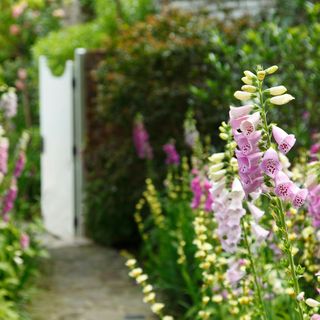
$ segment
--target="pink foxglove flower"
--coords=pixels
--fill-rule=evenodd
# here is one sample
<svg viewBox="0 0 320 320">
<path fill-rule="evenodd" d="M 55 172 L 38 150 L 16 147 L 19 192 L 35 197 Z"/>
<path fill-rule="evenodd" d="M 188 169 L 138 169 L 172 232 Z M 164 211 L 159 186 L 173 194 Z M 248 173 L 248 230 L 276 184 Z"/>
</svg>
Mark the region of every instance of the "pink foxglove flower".
<svg viewBox="0 0 320 320">
<path fill-rule="evenodd" d="M 5 194 L 4 202 L 2 210 L 3 215 L 5 216 L 13 209 L 14 203 L 14 202 L 16 199 L 18 191 L 16 181 L 14 178 L 9 189 L 7 192 L 6 196 Z"/>
<path fill-rule="evenodd" d="M 149 159 L 149 160 L 153 158 L 153 153 L 149 140 L 149 135 L 147 131 L 141 118 L 137 117 L 134 124 L 133 133 L 133 139 L 137 154 L 140 159 Z"/>
<path fill-rule="evenodd" d="M 191 207 L 192 209 L 196 209 L 200 206 L 201 202 L 202 194 L 202 188 L 200 178 L 201 177 L 197 176 L 193 178 L 191 182 L 191 190 L 193 194 L 193 198 L 192 200 Z"/>
<path fill-rule="evenodd" d="M 25 153 L 24 151 L 20 151 L 16 164 L 14 172 L 14 175 L 17 179 L 20 176 L 24 168 L 26 162 L 26 158 Z"/>
<path fill-rule="evenodd" d="M 290 150 L 294 145 L 296 141 L 296 139 L 294 135 L 292 134 L 288 134 L 282 129 L 274 125 L 272 128 L 272 130 L 273 136 L 278 145 L 279 150 L 284 154 L 288 153 Z"/>
<path fill-rule="evenodd" d="M 9 141 L 8 139 L 4 137 L 0 137 L 0 171 L 2 174 L 6 174 L 7 173 L 8 157 Z"/>
<path fill-rule="evenodd" d="M 259 112 L 256 112 L 251 115 L 246 120 L 242 121 L 240 125 L 240 129 L 244 134 L 244 135 L 248 136 L 254 133 L 260 121 L 260 116 Z"/>
<path fill-rule="evenodd" d="M 309 187 L 308 207 L 308 211 L 311 216 L 313 219 L 313 225 L 317 228 L 319 228 L 320 226 L 320 185 L 313 185 Z"/>
<path fill-rule="evenodd" d="M 242 266 L 242 261 L 236 261 L 238 262 L 232 261 L 231 260 L 230 266 L 227 271 L 226 273 L 226 277 L 231 286 L 235 287 L 238 283 L 245 275 L 245 271 L 241 268 Z"/>
<path fill-rule="evenodd" d="M 301 189 L 294 185 L 294 187 L 292 188 L 290 197 L 292 202 L 293 206 L 297 208 L 301 207 L 305 202 L 308 195 L 308 190 L 306 189 Z"/>
<path fill-rule="evenodd" d="M 239 167 L 239 171 L 242 173 L 246 173 L 250 171 L 251 170 L 253 170 L 258 167 L 259 163 L 260 159 L 261 161 L 262 153 L 260 152 L 252 153 L 247 156 L 243 155 L 239 150 L 236 150 L 236 154 L 238 162 Z"/>
<path fill-rule="evenodd" d="M 20 239 L 20 244 L 22 249 L 25 250 L 28 248 L 29 248 L 30 243 L 30 239 L 28 234 L 24 233 L 22 233 Z"/>
<path fill-rule="evenodd" d="M 240 176 L 242 185 L 246 194 L 257 191 L 261 186 L 263 181 L 262 172 L 259 164 L 262 154 L 259 149 L 258 144 L 261 138 L 261 132 L 256 130 L 260 117 L 258 113 L 254 113 L 253 115 L 248 115 L 252 108 L 252 106 L 245 106 L 237 108 L 230 107 L 230 123 L 232 127 L 234 138 L 237 143 L 238 148 L 236 151 L 236 155 L 238 163 Z M 241 129 L 242 132 L 237 131 Z"/>
<path fill-rule="evenodd" d="M 261 136 L 261 132 L 259 131 L 257 131 L 248 137 L 243 135 L 239 136 L 240 135 L 235 135 L 234 137 L 237 143 L 239 148 L 243 155 L 248 155 L 250 154 L 258 151 L 257 148 L 257 142 L 260 140 Z"/>
<path fill-rule="evenodd" d="M 230 106 L 230 109 L 229 114 L 230 120 L 241 118 L 241 117 L 249 115 L 249 114 L 253 108 L 253 105 L 247 105 L 240 107 L 236 107 Z"/>
<path fill-rule="evenodd" d="M 273 178 L 275 177 L 277 173 L 281 170 L 281 166 L 277 152 L 272 148 L 269 148 L 265 153 L 262 160 L 261 167 L 264 172 L 264 173 Z"/>
<path fill-rule="evenodd" d="M 163 146 L 163 150 L 166 154 L 166 164 L 171 165 L 178 165 L 180 162 L 180 157 L 176 149 L 174 144 L 172 143 L 168 143 Z"/>
<path fill-rule="evenodd" d="M 311 316 L 310 320 L 320 320 L 320 314 L 315 314 Z"/>
<path fill-rule="evenodd" d="M 206 212 L 210 212 L 212 210 L 213 198 L 210 192 L 211 186 L 211 182 L 206 179 L 204 183 L 204 187 L 206 199 L 205 202 L 204 209 Z"/>
<path fill-rule="evenodd" d="M 281 171 L 280 171 L 276 174 L 275 179 L 275 192 L 280 198 L 284 200 L 288 200 L 293 191 L 294 186 L 293 182 L 289 179 L 287 175 Z"/>
</svg>

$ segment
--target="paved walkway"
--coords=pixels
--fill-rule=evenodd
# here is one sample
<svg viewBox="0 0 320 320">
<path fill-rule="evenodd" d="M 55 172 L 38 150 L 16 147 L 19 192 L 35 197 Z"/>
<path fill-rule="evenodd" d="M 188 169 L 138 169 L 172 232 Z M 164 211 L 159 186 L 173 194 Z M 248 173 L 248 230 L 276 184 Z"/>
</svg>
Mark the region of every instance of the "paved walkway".
<svg viewBox="0 0 320 320">
<path fill-rule="evenodd" d="M 124 261 L 116 251 L 91 244 L 51 248 L 50 251 L 51 259 L 45 262 L 43 275 L 39 280 L 38 289 L 32 298 L 31 306 L 28 308 L 31 315 L 32 320 L 147 320 L 152 320 L 148 306 L 143 304 L 141 291 L 128 277 Z"/>
</svg>

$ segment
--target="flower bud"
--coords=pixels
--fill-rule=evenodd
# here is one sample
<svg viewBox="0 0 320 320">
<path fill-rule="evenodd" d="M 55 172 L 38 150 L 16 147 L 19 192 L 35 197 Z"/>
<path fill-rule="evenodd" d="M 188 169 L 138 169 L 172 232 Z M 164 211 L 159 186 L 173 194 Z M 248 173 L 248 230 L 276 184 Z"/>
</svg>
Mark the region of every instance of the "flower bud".
<svg viewBox="0 0 320 320">
<path fill-rule="evenodd" d="M 252 85 L 253 81 L 247 77 L 242 77 L 241 79 L 244 83 L 248 85 Z"/>
<path fill-rule="evenodd" d="M 136 282 L 139 284 L 143 283 L 144 282 L 148 279 L 148 276 L 144 274 L 141 275 L 136 278 Z"/>
<path fill-rule="evenodd" d="M 224 153 L 216 153 L 212 155 L 208 158 L 210 162 L 214 164 L 219 163 L 224 159 L 225 155 Z"/>
<path fill-rule="evenodd" d="M 219 136 L 222 140 L 228 140 L 228 135 L 225 133 L 220 133 Z"/>
<path fill-rule="evenodd" d="M 271 98 L 270 101 L 272 104 L 279 105 L 283 105 L 295 99 L 292 95 L 288 94 L 285 94 L 277 96 Z"/>
<path fill-rule="evenodd" d="M 237 91 L 234 93 L 234 97 L 239 100 L 243 101 L 251 99 L 253 95 L 251 93 L 242 91 Z"/>
<path fill-rule="evenodd" d="M 243 85 L 241 88 L 241 90 L 252 93 L 253 93 L 258 89 L 254 86 L 250 85 Z"/>
<path fill-rule="evenodd" d="M 278 66 L 274 65 L 270 67 L 265 70 L 265 72 L 269 75 L 274 73 L 278 70 Z"/>
<path fill-rule="evenodd" d="M 297 300 L 300 301 L 304 300 L 305 292 L 300 292 L 297 296 Z"/>
<path fill-rule="evenodd" d="M 307 298 L 309 299 L 305 299 L 307 300 L 305 301 L 307 305 L 313 308 L 316 308 L 320 306 L 320 302 L 318 302 L 318 301 L 311 298 Z"/>
<path fill-rule="evenodd" d="M 156 314 L 160 314 L 158 313 L 164 308 L 164 304 L 160 303 L 156 303 L 152 305 L 151 308 L 152 312 Z"/>
<path fill-rule="evenodd" d="M 255 79 L 256 77 L 256 75 L 250 71 L 246 70 L 247 71 L 244 71 L 245 76 L 250 79 Z"/>
<path fill-rule="evenodd" d="M 126 262 L 126 266 L 128 267 L 132 267 L 135 266 L 135 265 L 137 261 L 134 259 L 130 259 Z"/>
<path fill-rule="evenodd" d="M 260 81 L 264 80 L 266 73 L 265 71 L 258 71 L 257 74 L 257 76 Z"/>
<path fill-rule="evenodd" d="M 265 90 L 271 94 L 271 95 L 276 96 L 284 94 L 287 90 L 285 86 L 278 86 L 270 88 L 267 90 Z"/>
</svg>

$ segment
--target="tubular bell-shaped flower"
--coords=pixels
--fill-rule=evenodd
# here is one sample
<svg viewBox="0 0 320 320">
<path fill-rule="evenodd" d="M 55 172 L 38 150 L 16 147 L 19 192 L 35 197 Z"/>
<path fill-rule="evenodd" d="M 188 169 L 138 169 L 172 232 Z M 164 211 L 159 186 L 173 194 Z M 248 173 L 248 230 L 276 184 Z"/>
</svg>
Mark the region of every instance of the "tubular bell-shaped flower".
<svg viewBox="0 0 320 320">
<path fill-rule="evenodd" d="M 277 152 L 272 148 L 270 147 L 265 153 L 262 160 L 261 167 L 264 173 L 269 176 L 273 178 L 275 177 L 277 173 L 281 170 L 281 166 Z"/>
<path fill-rule="evenodd" d="M 292 190 L 294 186 L 293 182 L 289 179 L 287 175 L 281 171 L 280 171 L 276 174 L 275 179 L 275 193 L 283 200 L 288 200 L 292 192 Z"/>
<path fill-rule="evenodd" d="M 272 128 L 272 130 L 273 136 L 278 145 L 279 150 L 284 154 L 288 153 L 294 145 L 296 141 L 296 139 L 294 135 L 292 134 L 288 134 L 282 129 L 274 125 Z"/>
</svg>

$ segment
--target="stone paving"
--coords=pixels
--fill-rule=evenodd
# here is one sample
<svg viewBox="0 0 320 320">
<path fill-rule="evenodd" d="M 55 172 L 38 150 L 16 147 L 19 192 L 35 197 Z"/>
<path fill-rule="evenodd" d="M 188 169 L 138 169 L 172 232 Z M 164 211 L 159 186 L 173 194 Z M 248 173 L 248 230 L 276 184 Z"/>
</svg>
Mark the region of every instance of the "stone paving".
<svg viewBox="0 0 320 320">
<path fill-rule="evenodd" d="M 43 263 L 43 273 L 38 282 L 38 288 L 32 296 L 30 305 L 28 309 L 32 320 L 147 320 L 153 319 L 147 305 L 143 304 L 141 290 L 128 277 L 123 258 L 116 251 L 90 244 L 57 246 L 49 250 L 51 258 Z"/>
</svg>

